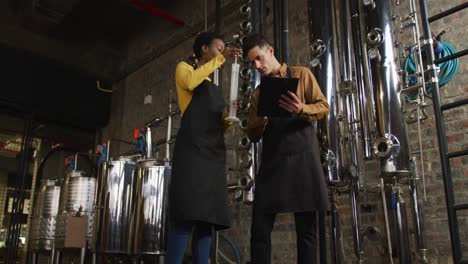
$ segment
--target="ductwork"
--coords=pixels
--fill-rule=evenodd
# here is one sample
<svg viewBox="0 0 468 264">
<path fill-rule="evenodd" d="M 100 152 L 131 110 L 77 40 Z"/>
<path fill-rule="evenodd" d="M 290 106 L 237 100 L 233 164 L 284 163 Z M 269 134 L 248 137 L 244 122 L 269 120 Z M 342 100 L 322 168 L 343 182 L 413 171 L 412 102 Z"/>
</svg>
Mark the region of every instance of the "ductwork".
<svg viewBox="0 0 468 264">
<path fill-rule="evenodd" d="M 59 0 L 33 0 L 31 1 L 33 13 L 45 18 L 59 25 L 65 17 L 82 1 L 80 0 L 69 0 L 65 1 Z"/>
<path fill-rule="evenodd" d="M 129 2 L 146 10 L 172 23 L 177 25 L 182 26 L 186 23 L 185 22 L 161 10 L 157 8 L 153 5 L 147 3 L 140 0 L 129 0 Z"/>
</svg>

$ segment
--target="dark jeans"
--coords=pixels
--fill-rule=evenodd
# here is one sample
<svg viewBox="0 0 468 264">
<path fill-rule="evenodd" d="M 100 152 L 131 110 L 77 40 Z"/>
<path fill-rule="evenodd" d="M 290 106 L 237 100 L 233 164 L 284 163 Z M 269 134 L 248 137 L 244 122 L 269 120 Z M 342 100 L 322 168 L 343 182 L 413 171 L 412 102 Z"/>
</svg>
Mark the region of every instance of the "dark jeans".
<svg viewBox="0 0 468 264">
<path fill-rule="evenodd" d="M 193 264 L 208 264 L 208 261 L 210 253 L 210 247 L 212 232 L 212 225 L 207 223 L 193 222 L 186 222 L 184 223 L 173 223 L 169 232 L 168 241 L 168 246 L 165 264 L 181 264 L 186 250 L 188 240 L 193 230 L 192 241 L 192 246 Z"/>
<path fill-rule="evenodd" d="M 300 212 L 294 213 L 297 238 L 297 264 L 313 264 L 318 263 L 317 242 L 317 214 L 316 210 L 311 212 Z M 276 214 L 266 214 L 257 209 L 257 211 L 254 206 L 253 211 L 251 231 L 251 264 L 271 264 L 271 234 L 275 220 Z"/>
</svg>

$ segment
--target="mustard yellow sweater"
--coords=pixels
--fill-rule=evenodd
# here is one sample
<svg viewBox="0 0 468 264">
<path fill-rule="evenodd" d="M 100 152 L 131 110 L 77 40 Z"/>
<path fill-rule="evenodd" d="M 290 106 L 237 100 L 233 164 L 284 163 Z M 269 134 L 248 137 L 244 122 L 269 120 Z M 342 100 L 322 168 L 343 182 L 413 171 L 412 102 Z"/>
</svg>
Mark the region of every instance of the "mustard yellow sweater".
<svg viewBox="0 0 468 264">
<path fill-rule="evenodd" d="M 176 70 L 175 77 L 176 85 L 176 89 L 178 97 L 178 104 L 182 116 L 187 108 L 192 98 L 195 88 L 199 85 L 205 80 L 211 81 L 209 75 L 215 71 L 218 68 L 225 62 L 225 58 L 222 54 L 218 54 L 217 56 L 195 70 L 192 66 L 185 62 L 181 62 L 177 65 Z"/>
</svg>

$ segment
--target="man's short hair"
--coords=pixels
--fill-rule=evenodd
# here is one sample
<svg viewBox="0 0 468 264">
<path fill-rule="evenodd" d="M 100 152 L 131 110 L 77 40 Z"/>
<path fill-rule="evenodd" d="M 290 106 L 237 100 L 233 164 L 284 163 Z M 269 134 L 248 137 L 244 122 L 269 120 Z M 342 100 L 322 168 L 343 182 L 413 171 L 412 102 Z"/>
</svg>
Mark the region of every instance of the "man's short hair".
<svg viewBox="0 0 468 264">
<path fill-rule="evenodd" d="M 243 54 L 247 55 L 249 51 L 257 46 L 260 48 L 267 47 L 269 47 L 269 44 L 265 37 L 261 34 L 257 33 L 253 33 L 253 34 L 248 35 L 243 42 L 243 47 L 242 45 L 243 53 Z"/>
</svg>

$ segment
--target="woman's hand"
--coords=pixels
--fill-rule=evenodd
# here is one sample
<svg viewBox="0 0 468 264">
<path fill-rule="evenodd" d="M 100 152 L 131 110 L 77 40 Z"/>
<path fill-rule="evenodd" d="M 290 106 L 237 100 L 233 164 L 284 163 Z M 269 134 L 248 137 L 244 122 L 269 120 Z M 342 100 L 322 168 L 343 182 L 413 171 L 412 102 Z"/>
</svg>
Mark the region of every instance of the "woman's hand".
<svg viewBox="0 0 468 264">
<path fill-rule="evenodd" d="M 234 108 L 236 112 L 239 110 L 239 103 L 238 99 L 237 99 L 233 101 Z"/>
<path fill-rule="evenodd" d="M 240 56 L 242 53 L 242 49 L 238 48 L 230 47 L 226 47 L 221 53 L 226 59 L 230 59 L 235 57 L 236 56 Z"/>
</svg>

